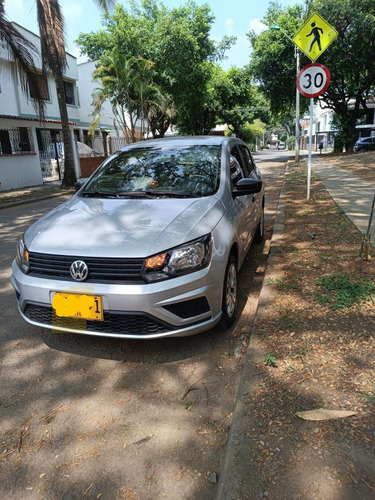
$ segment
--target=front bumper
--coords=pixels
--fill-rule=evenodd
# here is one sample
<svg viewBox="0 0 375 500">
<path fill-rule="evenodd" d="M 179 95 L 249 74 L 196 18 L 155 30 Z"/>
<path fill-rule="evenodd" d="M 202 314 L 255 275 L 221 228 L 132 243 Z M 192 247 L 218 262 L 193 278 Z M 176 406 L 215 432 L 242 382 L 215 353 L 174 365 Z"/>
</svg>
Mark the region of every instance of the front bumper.
<svg viewBox="0 0 375 500">
<path fill-rule="evenodd" d="M 223 276 L 224 272 L 222 263 L 213 261 L 209 267 L 188 275 L 152 284 L 91 284 L 75 283 L 52 279 L 38 278 L 23 274 L 14 260 L 12 267 L 11 281 L 16 293 L 20 313 L 25 320 L 32 324 L 57 331 L 123 338 L 147 339 L 171 336 L 184 336 L 196 334 L 212 328 L 221 318 L 221 301 Z M 104 315 L 103 321 L 58 317 L 52 307 L 52 302 L 55 292 L 60 292 L 102 296 Z"/>
</svg>

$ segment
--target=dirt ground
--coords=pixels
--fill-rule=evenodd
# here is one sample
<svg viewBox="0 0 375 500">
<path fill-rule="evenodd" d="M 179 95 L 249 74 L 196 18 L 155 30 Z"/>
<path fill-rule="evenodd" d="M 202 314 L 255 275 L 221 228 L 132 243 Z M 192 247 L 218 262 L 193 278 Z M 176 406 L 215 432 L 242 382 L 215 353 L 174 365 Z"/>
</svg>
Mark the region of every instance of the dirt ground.
<svg viewBox="0 0 375 500">
<path fill-rule="evenodd" d="M 360 259 L 361 234 L 334 202 L 317 177 L 313 173 L 311 201 L 306 201 L 306 164 L 302 161 L 299 165 L 289 162 L 285 178 L 282 199 L 284 213 L 282 233 L 271 250 L 266 284 L 270 290 L 270 301 L 257 319 L 250 346 L 252 354 L 250 391 L 240 406 L 243 416 L 237 445 L 242 452 L 247 446 L 247 453 L 238 454 L 237 458 L 242 475 L 236 479 L 235 491 L 227 492 L 225 498 L 234 499 L 272 498 L 277 499 L 375 499 L 375 306 L 375 249 L 370 247 L 371 261 Z M 370 181 L 375 182 L 375 152 L 337 156 L 326 155 L 318 160 L 347 170 Z M 323 409 L 308 420 L 300 412 Z M 326 410 L 339 412 L 328 416 Z"/>
</svg>

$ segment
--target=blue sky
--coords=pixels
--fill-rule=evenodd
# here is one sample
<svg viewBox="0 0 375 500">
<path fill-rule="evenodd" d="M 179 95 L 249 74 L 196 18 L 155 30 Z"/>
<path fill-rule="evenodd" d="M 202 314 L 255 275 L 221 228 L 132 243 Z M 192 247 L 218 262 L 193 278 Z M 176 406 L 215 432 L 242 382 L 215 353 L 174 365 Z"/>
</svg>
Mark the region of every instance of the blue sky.
<svg viewBox="0 0 375 500">
<path fill-rule="evenodd" d="M 237 37 L 237 43 L 227 54 L 228 58 L 221 63 L 224 69 L 234 66 L 242 67 L 249 62 L 250 48 L 246 35 L 250 28 L 258 32 L 262 29 L 261 21 L 270 3 L 266 0 L 195 0 L 198 5 L 205 3 L 209 4 L 214 14 L 216 19 L 211 32 L 211 37 L 218 40 L 227 35 L 233 35 Z M 83 60 L 79 55 L 79 49 L 75 46 L 74 41 L 81 32 L 85 33 L 99 30 L 101 26 L 101 14 L 94 0 L 60 0 L 66 22 L 66 43 L 68 52 L 78 57 L 78 63 Z M 5 8 L 8 19 L 21 25 L 33 32 L 38 33 L 35 2 L 31 0 L 5 0 Z M 186 2 L 179 0 L 164 0 L 163 4 L 169 7 L 179 6 Z M 278 0 L 281 5 L 285 7 L 301 3 L 296 0 Z M 123 1 L 119 2 L 127 4 Z"/>
</svg>

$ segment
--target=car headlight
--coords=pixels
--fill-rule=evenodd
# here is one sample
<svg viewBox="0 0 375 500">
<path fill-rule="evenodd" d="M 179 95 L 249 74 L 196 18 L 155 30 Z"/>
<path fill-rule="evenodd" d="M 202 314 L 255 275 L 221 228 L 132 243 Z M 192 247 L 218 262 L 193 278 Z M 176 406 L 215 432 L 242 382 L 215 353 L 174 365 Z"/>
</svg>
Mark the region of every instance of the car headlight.
<svg viewBox="0 0 375 500">
<path fill-rule="evenodd" d="M 25 244 L 22 236 L 17 243 L 16 252 L 16 261 L 20 269 L 26 274 L 29 270 L 30 265 L 29 262 L 29 253 Z"/>
<path fill-rule="evenodd" d="M 212 252 L 212 235 L 205 235 L 204 237 L 155 255 L 146 258 L 144 262 L 142 275 L 146 282 L 154 282 L 176 277 L 193 272 L 208 266 L 211 260 Z"/>
</svg>

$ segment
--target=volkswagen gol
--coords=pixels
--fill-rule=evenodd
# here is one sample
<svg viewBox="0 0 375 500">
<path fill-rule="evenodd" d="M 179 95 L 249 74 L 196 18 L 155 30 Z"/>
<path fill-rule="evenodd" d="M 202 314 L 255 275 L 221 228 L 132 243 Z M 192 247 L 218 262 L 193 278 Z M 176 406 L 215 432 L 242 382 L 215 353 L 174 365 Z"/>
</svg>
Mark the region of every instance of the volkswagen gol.
<svg viewBox="0 0 375 500">
<path fill-rule="evenodd" d="M 18 242 L 11 278 L 22 317 L 31 324 L 64 332 L 72 332 L 103 336 L 145 339 L 169 336 L 185 336 L 205 331 L 218 324 L 222 328 L 228 328 L 235 320 L 237 308 L 237 274 L 253 241 L 262 242 L 264 229 L 264 194 L 261 175 L 246 144 L 238 139 L 208 136 L 172 138 L 147 141 L 126 146 L 109 157 L 77 191 L 72 197 L 27 229 Z"/>
</svg>

